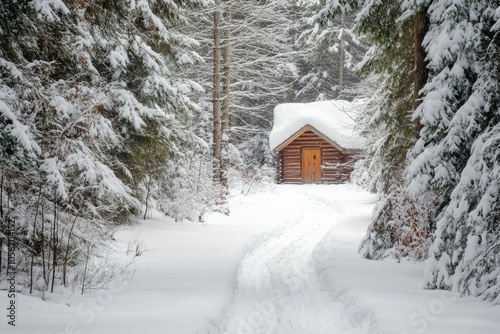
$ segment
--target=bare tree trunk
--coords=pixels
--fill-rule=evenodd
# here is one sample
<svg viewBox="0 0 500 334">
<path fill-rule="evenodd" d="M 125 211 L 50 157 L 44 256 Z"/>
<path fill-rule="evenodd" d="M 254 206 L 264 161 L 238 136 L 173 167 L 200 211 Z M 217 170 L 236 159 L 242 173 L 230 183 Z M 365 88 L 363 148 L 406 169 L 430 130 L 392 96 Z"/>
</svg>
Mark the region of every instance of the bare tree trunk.
<svg viewBox="0 0 500 334">
<path fill-rule="evenodd" d="M 41 225 L 42 245 L 42 272 L 44 280 L 45 285 L 45 289 L 47 289 L 47 283 L 48 279 L 47 275 L 46 264 L 45 239 L 45 231 L 44 212 L 44 205 L 42 201 L 41 214 Z"/>
<path fill-rule="evenodd" d="M 151 191 L 153 184 L 153 179 L 152 177 L 148 175 L 148 179 L 146 191 L 145 208 L 144 217 L 143 215 L 143 220 L 146 220 L 148 212 L 148 205 L 151 195 Z"/>
<path fill-rule="evenodd" d="M 86 258 L 83 275 L 82 281 L 82 285 L 81 294 L 83 295 L 85 290 L 85 286 L 87 277 L 88 264 L 90 257 L 91 244 L 89 243 L 87 247 L 87 251 Z"/>
<path fill-rule="evenodd" d="M 3 220 L 3 191 L 4 175 L 2 171 L 2 174 L 0 182 L 0 219 Z M 3 246 L 2 241 L 3 241 L 0 237 L 0 272 L 1 274 L 2 266 L 2 252 Z"/>
<path fill-rule="evenodd" d="M 231 127 L 230 136 L 230 143 L 233 143 L 231 144 L 236 145 L 238 142 L 238 134 L 235 128 L 236 128 L 237 124 L 238 124 L 236 111 L 234 108 L 229 115 L 230 121 L 230 129 Z"/>
<path fill-rule="evenodd" d="M 48 291 L 50 283 L 50 277 L 52 269 L 51 265 L 52 253 L 53 232 L 52 230 L 53 226 L 52 227 L 52 222 L 48 221 L 48 230 L 49 228 L 48 234 L 47 247 L 46 262 L 47 268 L 46 275 L 47 273 L 46 282 L 46 290 Z"/>
<path fill-rule="evenodd" d="M 36 229 L 36 222 L 38 217 L 38 213 L 40 204 L 41 194 L 41 190 L 42 186 L 41 187 L 41 181 L 40 184 L 37 202 L 36 207 L 34 220 L 33 224 L 32 245 L 32 250 L 30 268 L 30 294 L 32 294 L 33 288 L 33 269 L 34 265 L 35 249 L 35 244 L 36 240 L 35 239 L 37 230 Z M 43 217 L 42 219 L 42 224 L 43 222 Z"/>
<path fill-rule="evenodd" d="M 31 257 L 30 270 L 30 284 L 29 282 L 30 290 L 30 294 L 32 294 L 33 288 L 33 275 L 34 261 L 35 253 L 33 248 L 32 251 Z M 36 219 L 35 222 L 36 224 Z"/>
<path fill-rule="evenodd" d="M 225 28 L 224 26 L 223 71 L 224 75 L 223 82 L 223 97 L 221 123 L 222 132 L 221 151 L 221 185 L 225 196 L 228 192 L 228 179 L 229 157 L 230 124 L 230 94 L 231 72 L 231 44 L 230 40 L 231 34 L 232 6 L 232 0 L 226 0 L 227 4 L 224 14 Z"/>
<path fill-rule="evenodd" d="M 413 21 L 414 43 L 414 89 L 413 98 L 414 102 L 413 107 L 415 109 L 419 106 L 421 102 L 419 94 L 420 90 L 423 88 L 427 81 L 428 76 L 427 63 L 425 59 L 426 57 L 426 53 L 423 45 L 423 40 L 429 28 L 429 23 L 427 15 L 427 9 L 424 9 L 416 13 Z"/>
<path fill-rule="evenodd" d="M 2 174 L 0 184 L 0 218 L 3 218 L 3 191 L 4 175 L 2 171 Z M 0 267 L 1 269 L 1 265 Z"/>
<path fill-rule="evenodd" d="M 339 88 L 338 99 L 343 99 L 344 97 L 344 78 L 345 56 L 344 36 L 345 22 L 345 14 L 342 14 L 341 19 L 341 30 L 339 46 L 339 62 L 338 66 L 339 76 Z"/>
<path fill-rule="evenodd" d="M 214 13 L 214 47 L 213 70 L 213 179 L 216 184 L 220 184 L 221 158 L 221 134 L 222 136 L 221 119 L 220 89 L 221 81 L 220 75 L 221 67 L 221 43 L 220 39 L 221 19 L 221 13 L 220 9 L 221 5 L 221 0 L 215 0 L 216 9 Z"/>
<path fill-rule="evenodd" d="M 67 265 L 69 260 L 70 248 L 70 244 L 73 231 L 78 217 L 83 207 L 76 213 L 75 218 L 74 218 L 69 232 L 68 235 L 67 242 L 67 246 L 65 256 L 63 262 L 63 284 L 66 288 L 68 282 L 67 281 Z"/>
<path fill-rule="evenodd" d="M 203 158 L 201 155 L 200 159 L 198 171 L 198 174 L 196 184 L 196 193 L 198 199 L 199 197 L 201 182 L 201 178 L 203 166 Z"/>
<path fill-rule="evenodd" d="M 58 235 L 57 228 L 57 203 L 55 197 L 54 199 L 54 215 L 52 231 L 52 248 L 53 246 L 52 254 L 53 258 L 52 267 L 52 276 L 51 289 L 51 293 L 53 293 L 55 280 L 55 275 L 57 264 L 57 245 L 58 247 L 57 239 Z"/>
</svg>

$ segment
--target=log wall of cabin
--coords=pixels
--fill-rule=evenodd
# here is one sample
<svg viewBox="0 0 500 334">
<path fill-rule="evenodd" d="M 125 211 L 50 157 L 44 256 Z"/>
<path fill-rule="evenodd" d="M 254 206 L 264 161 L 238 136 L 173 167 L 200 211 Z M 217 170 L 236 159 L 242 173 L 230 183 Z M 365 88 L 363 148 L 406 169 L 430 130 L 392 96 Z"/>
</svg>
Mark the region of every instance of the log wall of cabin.
<svg viewBox="0 0 500 334">
<path fill-rule="evenodd" d="M 342 183 L 348 181 L 353 167 L 348 163 L 353 161 L 352 155 L 347 154 L 343 154 L 335 147 L 311 131 L 306 131 L 284 148 L 277 154 L 277 164 L 276 162 L 277 171 L 276 175 L 278 183 L 302 183 L 301 163 L 302 159 L 301 153 L 303 148 L 320 148 L 322 153 L 321 160 L 321 183 Z"/>
</svg>

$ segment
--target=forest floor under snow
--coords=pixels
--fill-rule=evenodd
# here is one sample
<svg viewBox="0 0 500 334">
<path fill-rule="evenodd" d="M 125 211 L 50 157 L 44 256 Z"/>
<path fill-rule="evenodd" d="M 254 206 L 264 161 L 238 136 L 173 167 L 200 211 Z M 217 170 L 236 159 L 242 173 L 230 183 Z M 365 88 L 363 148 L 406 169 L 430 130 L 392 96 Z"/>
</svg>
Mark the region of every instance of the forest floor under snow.
<svg viewBox="0 0 500 334">
<path fill-rule="evenodd" d="M 124 283 L 114 281 L 108 290 L 82 296 L 63 290 L 47 296 L 48 302 L 26 296 L 17 296 L 16 328 L 9 327 L 4 314 L 0 323 L 0 333 L 98 333 L 237 334 L 331 334 L 335 333 L 354 334 L 402 334 L 425 333 L 431 334 L 500 333 L 500 307 L 470 297 L 460 298 L 451 292 L 423 290 L 421 284 L 423 264 L 392 260 L 370 261 L 361 259 L 357 253 L 359 243 L 366 231 L 376 197 L 349 185 L 328 186 L 322 185 L 282 185 L 248 196 L 234 196 L 230 202 L 230 216 L 212 213 L 204 224 L 175 222 L 156 213 L 147 221 L 116 233 L 115 238 L 124 248 L 133 240 L 141 240 L 146 250 L 139 258 L 138 267 L 133 279 Z M 0 291 L 0 307 L 6 311 L 8 298 L 5 291 Z"/>
</svg>

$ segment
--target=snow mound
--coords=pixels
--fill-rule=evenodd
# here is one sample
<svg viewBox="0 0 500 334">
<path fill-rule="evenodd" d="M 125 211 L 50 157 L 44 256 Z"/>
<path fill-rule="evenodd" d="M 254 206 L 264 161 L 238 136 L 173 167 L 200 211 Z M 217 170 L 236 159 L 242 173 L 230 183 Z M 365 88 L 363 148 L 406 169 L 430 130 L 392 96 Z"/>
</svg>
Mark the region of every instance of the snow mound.
<svg viewBox="0 0 500 334">
<path fill-rule="evenodd" d="M 362 149 L 365 144 L 365 139 L 360 136 L 356 126 L 355 118 L 356 118 L 358 104 L 354 104 L 347 101 L 339 100 L 328 100 L 309 103 L 287 103 L 277 105 L 274 110 L 274 124 L 270 134 L 270 146 L 273 151 L 280 145 L 306 125 L 310 125 L 344 149 Z"/>
</svg>

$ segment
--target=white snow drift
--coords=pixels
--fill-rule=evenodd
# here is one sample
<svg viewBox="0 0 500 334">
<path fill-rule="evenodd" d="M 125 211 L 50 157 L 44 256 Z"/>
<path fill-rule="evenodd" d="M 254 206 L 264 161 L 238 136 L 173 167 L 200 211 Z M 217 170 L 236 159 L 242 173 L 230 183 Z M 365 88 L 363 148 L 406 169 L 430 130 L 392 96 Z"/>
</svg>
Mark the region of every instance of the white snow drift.
<svg viewBox="0 0 500 334">
<path fill-rule="evenodd" d="M 162 334 L 375 334 L 495 334 L 500 333 L 500 307 L 471 297 L 461 298 L 452 292 L 422 290 L 423 264 L 389 260 L 373 261 L 362 259 L 357 252 L 358 245 L 365 233 L 376 196 L 346 185 L 281 185 L 260 194 L 234 197 L 230 200 L 231 216 L 214 213 L 209 216 L 205 225 L 190 223 L 177 223 L 158 214 L 131 230 L 123 230 L 115 235 L 116 242 L 124 248 L 139 235 L 149 250 L 140 257 L 139 267 L 134 279 L 125 283 L 114 282 L 109 290 L 81 296 L 62 291 L 45 296 L 50 300 L 61 302 L 68 305 L 43 302 L 36 298 L 17 296 L 18 315 L 16 328 L 8 327 L 5 315 L 8 299 L 5 291 L 0 291 L 0 305 L 4 313 L 0 322 L 0 333 L 38 334 L 43 333 L 91 334 L 108 333 L 135 334 L 139 333 Z"/>
<path fill-rule="evenodd" d="M 366 141 L 359 134 L 356 128 L 357 105 L 344 100 L 328 100 L 309 103 L 287 103 L 277 105 L 274 110 L 274 121 L 272 130 L 270 134 L 270 147 L 273 150 L 305 126 L 310 125 L 345 149 L 362 149 Z"/>
</svg>

